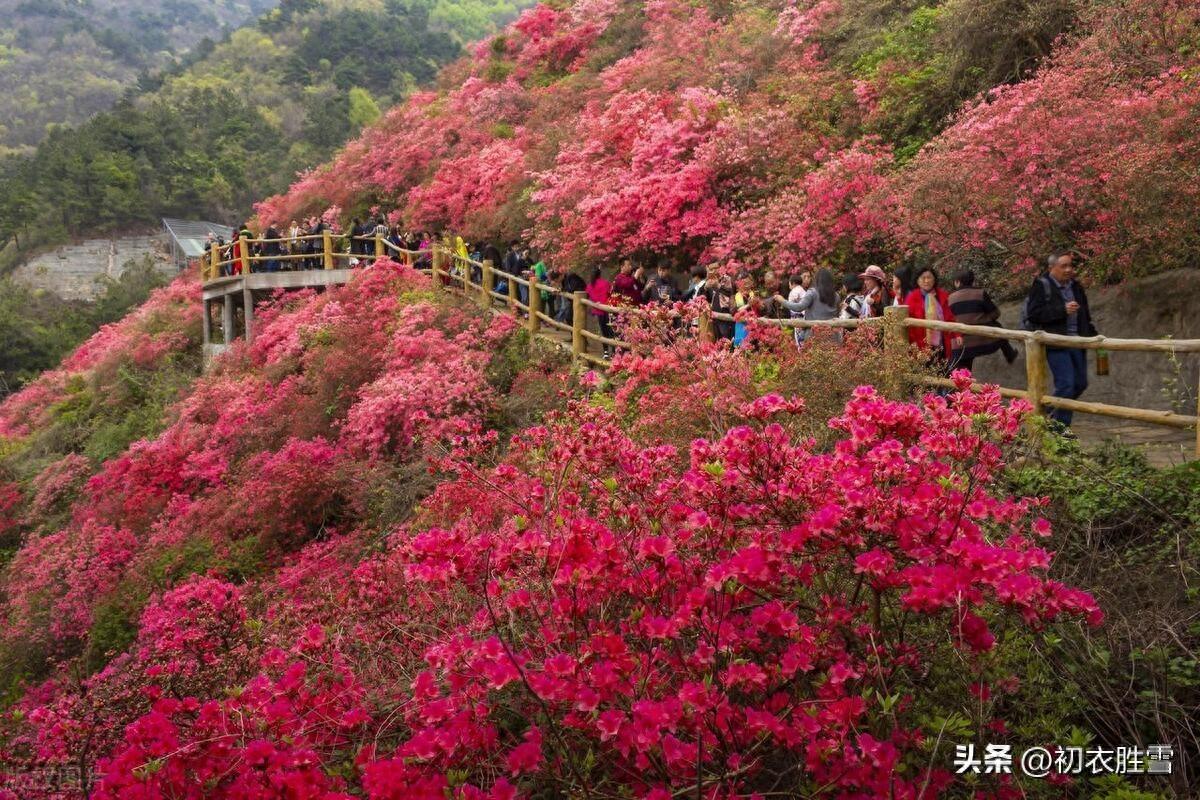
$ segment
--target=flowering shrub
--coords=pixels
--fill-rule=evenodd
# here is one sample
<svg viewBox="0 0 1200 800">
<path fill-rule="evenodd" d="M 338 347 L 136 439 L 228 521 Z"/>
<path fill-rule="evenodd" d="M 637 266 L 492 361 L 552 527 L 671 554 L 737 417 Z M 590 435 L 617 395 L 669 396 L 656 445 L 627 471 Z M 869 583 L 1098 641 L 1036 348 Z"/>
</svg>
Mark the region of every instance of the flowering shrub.
<svg viewBox="0 0 1200 800">
<path fill-rule="evenodd" d="M 609 414 L 586 402 L 517 438 L 504 462 L 483 474 L 467 463 L 425 503 L 418 521 L 393 535 L 386 551 L 347 568 L 345 546 L 319 545 L 279 577 L 271 647 L 263 651 L 258 674 L 231 698 L 158 699 L 105 762 L 99 797 L 139 790 L 175 794 L 204 785 L 209 797 L 284 791 L 344 793 L 359 785 L 368 796 L 495 797 L 596 792 L 663 798 L 698 783 L 723 796 L 748 796 L 790 774 L 829 793 L 912 796 L 948 786 L 952 776 L 929 762 L 922 718 L 952 709 L 1000 729 L 980 686 L 1011 687 L 997 631 L 1075 617 L 1098 623 L 1101 615 L 1088 596 L 1043 577 L 1050 558 L 1035 542 L 1049 532 L 1035 502 L 998 496 L 987 489 L 1025 409 L 1003 407 L 995 391 L 926 399 L 922 405 L 888 401 L 863 388 L 831 424 L 845 437 L 832 451 L 820 452 L 788 436 L 780 422 L 803 412 L 803 402 L 769 394 L 730 413 L 743 421 L 716 439 L 695 441 L 682 465 L 672 446 L 637 446 Z M 186 621 L 198 606 L 208 620 L 237 596 L 228 586 L 204 580 L 176 593 L 152 612 L 141 654 L 191 641 L 195 664 L 204 662 L 204 635 L 163 633 L 164 610 L 177 605 Z M 927 691 L 929 676 L 947 662 L 962 665 Z M 348 759 L 351 773 L 329 768 Z"/>
<path fill-rule="evenodd" d="M 950 128 L 922 151 L 897 187 L 902 208 L 901 242 L 955 258 L 971 258 L 1004 267 L 1001 277 L 1014 271 L 1027 282 L 1051 251 L 1072 245 L 1093 262 L 1094 272 L 1121 277 L 1177 263 L 1194 247 L 1194 229 L 1169 210 L 1196 203 L 1197 182 L 1186 177 L 1190 165 L 1200 164 L 1193 130 L 1200 113 L 1200 89 L 1196 81 L 1196 34 L 1200 13 L 1192 2 L 1126 3 L 1121 14 L 1099 10 L 1095 31 L 1027 82 L 992 90 L 987 97 L 961 114 Z M 1192 53 L 1180 62 L 1179 52 Z"/>
<path fill-rule="evenodd" d="M 1188 263 L 1195 244 L 1194 228 L 1171 209 L 1195 205 L 1194 152 L 1198 11 L 1186 0 L 1082 4 L 1053 0 L 971 14 L 966 4 L 877 5 L 826 0 L 791 0 L 744 7 L 672 1 L 579 0 L 564 6 L 539 4 L 445 73 L 440 92 L 418 93 L 349 145 L 333 163 L 302 177 L 287 194 L 262 202 L 259 216 L 277 223 L 333 205 L 345 211 L 389 204 L 402 225 L 447 227 L 473 241 L 529 238 L 564 264 L 646 253 L 720 260 L 734 267 L 840 265 L 851 269 L 906 256 L 986 266 L 994 282 L 1020 284 L 1050 250 L 1073 246 L 1091 261 L 1093 272 L 1108 279 Z"/>
<path fill-rule="evenodd" d="M 240 344 L 214 373 L 199 380 L 170 416 L 171 424 L 159 435 L 137 443 L 94 469 L 88 459 L 70 453 L 31 479 L 27 493 L 15 488 L 3 495 L 5 526 L 41 527 L 20 544 L 4 572 L 4 611 L 11 622 L 0 636 L 0 659 L 53 654 L 67 659 L 83 650 L 94 669 L 130 644 L 139 627 L 138 618 L 148 598 L 193 573 L 215 567 L 240 580 L 257 575 L 311 540 L 342 534 L 367 515 L 382 477 L 481 428 L 495 400 L 486 373 L 492 354 L 516 328 L 509 318 L 491 320 L 429 303 L 426 277 L 384 259 L 352 284 L 333 292 L 281 300 L 260 315 L 260 334 L 252 345 Z M 92 365 L 74 374 L 80 384 L 105 386 L 110 370 L 144 347 L 142 322 L 149 317 L 169 341 L 179 324 L 189 324 L 195 308 L 174 302 L 145 309 L 105 334 L 108 345 L 92 343 L 89 358 L 73 355 L 71 363 Z M 23 409 L 26 397 L 18 394 L 9 402 Z M 45 430 L 30 428 L 26 436 L 46 437 Z M 128 407 L 117 401 L 113 414 Z"/>
<path fill-rule="evenodd" d="M 555 170 L 544 175 L 533 198 L 539 205 L 538 219 L 546 225 L 553 219 L 562 231 L 539 238 L 542 245 L 558 241 L 581 241 L 598 254 L 613 254 L 632 249 L 659 250 L 718 232 L 724 220 L 713 193 L 711 168 L 693 155 L 712 133 L 719 116 L 720 95 L 699 88 L 672 95 L 644 92 L 615 94 L 603 108 L 594 108 L 582 118 L 575 144 L 565 146 L 559 154 Z"/>
</svg>

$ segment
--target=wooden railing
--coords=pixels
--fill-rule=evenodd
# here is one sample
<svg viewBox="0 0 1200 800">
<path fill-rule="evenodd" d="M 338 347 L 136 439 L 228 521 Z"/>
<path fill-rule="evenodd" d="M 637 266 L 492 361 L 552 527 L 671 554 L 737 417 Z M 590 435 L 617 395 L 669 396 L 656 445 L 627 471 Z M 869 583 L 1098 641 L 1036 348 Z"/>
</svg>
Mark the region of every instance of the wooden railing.
<svg viewBox="0 0 1200 800">
<path fill-rule="evenodd" d="M 246 240 L 252 245 L 320 241 L 321 247 L 310 252 L 274 255 L 251 255 L 245 247 L 237 258 L 222 260 L 215 248 L 201 265 L 202 277 L 206 282 L 222 278 L 223 268 L 239 264 L 242 275 L 263 271 L 255 267 L 265 262 L 318 261 L 323 269 L 336 269 L 339 263 L 356 258 L 369 264 L 389 254 L 432 272 L 434 290 L 450 290 L 477 301 L 485 309 L 504 309 L 522 316 L 530 334 L 569 347 L 573 360 L 601 367 L 609 365 L 604 349 L 630 349 L 630 343 L 589 330 L 586 321 L 593 311 L 615 315 L 637 314 L 637 307 L 607 305 L 591 301 L 584 292 L 566 293 L 533 277 L 525 278 L 500 272 L 490 260 L 478 261 L 460 256 L 441 244 L 423 251 L 404 250 L 381 236 L 359 237 L 336 237 L 329 231 L 296 239 Z M 1003 397 L 1027 399 L 1037 413 L 1049 408 L 1100 415 L 1143 423 L 1196 430 L 1196 455 L 1200 458 L 1200 409 L 1193 415 L 1053 397 L 1046 357 L 1046 347 L 1179 354 L 1200 354 L 1200 340 L 1150 339 L 1119 339 L 1104 337 L 1079 337 L 911 318 L 906 307 L 889 307 L 882 318 L 859 320 L 760 319 L 756 322 L 786 328 L 856 328 L 862 325 L 883 325 L 885 358 L 904 372 L 910 351 L 907 330 L 914 327 L 939 330 L 943 332 L 1022 342 L 1026 355 L 1026 387 L 999 387 Z M 543 297 L 566 297 L 572 308 L 570 325 L 554 318 L 544 306 Z M 734 322 L 733 316 L 707 311 L 699 319 L 699 337 L 712 339 L 712 321 Z M 373 254 L 357 254 L 333 249 L 334 239 L 373 243 Z M 908 374 L 905 379 L 915 384 L 938 387 L 952 387 L 950 379 Z M 506 282 L 506 292 L 496 292 L 497 274 Z M 590 352 L 589 343 L 599 344 L 600 353 Z M 522 303 L 518 287 L 524 287 L 527 300 Z"/>
<path fill-rule="evenodd" d="M 908 328 L 916 328 L 1022 342 L 1026 356 L 1026 387 L 998 387 L 1003 397 L 1027 399 L 1037 413 L 1053 408 L 1196 431 L 1195 455 L 1200 459 L 1200 407 L 1195 415 L 1060 398 L 1051 394 L 1053 387 L 1046 359 L 1046 348 L 1124 351 L 1170 354 L 1200 354 L 1200 340 L 1152 339 L 1123 339 L 1100 336 L 1082 337 L 910 318 L 906 307 L 888 307 L 883 318 L 817 321 L 800 319 L 757 319 L 757 323 L 786 328 L 855 328 L 865 325 L 882 325 L 884 356 L 900 371 L 906 371 L 910 350 Z M 484 308 L 495 309 L 499 306 L 524 316 L 529 333 L 569 347 L 574 360 L 603 367 L 610 363 L 603 355 L 589 352 L 588 343 L 596 342 L 603 348 L 630 349 L 628 342 L 603 336 L 588 329 L 586 321 L 592 310 L 620 315 L 638 314 L 636 307 L 606 305 L 591 301 L 584 292 L 567 293 L 538 281 L 536 277 L 525 278 L 499 273 L 507 284 L 507 293 L 495 292 L 498 271 L 490 261 L 467 260 L 441 247 L 434 247 L 431 266 L 435 289 L 449 289 L 468 297 L 474 296 Z M 544 312 L 542 294 L 567 298 L 572 306 L 571 324 L 561 323 Z M 712 338 L 711 321 L 734 322 L 733 316 L 707 311 L 699 320 L 699 337 Z M 923 375 L 908 375 L 906 379 L 915 384 L 936 387 L 953 387 L 951 380 Z M 570 335 L 568 340 L 546 334 L 546 328 Z M 521 303 L 517 286 L 527 287 L 527 302 Z M 478 273 L 478 283 L 471 277 Z"/>
<path fill-rule="evenodd" d="M 327 230 L 321 233 L 289 238 L 267 239 L 240 239 L 239 252 L 235 255 L 233 242 L 221 248 L 213 247 L 199 262 L 202 282 L 208 282 L 233 275 L 249 275 L 263 272 L 262 265 L 271 262 L 283 264 L 299 261 L 316 262 L 320 269 L 331 270 L 344 263 L 348 267 L 352 258 L 369 264 L 390 253 L 400 257 L 410 266 L 419 256 L 418 251 L 402 249 L 382 236 L 350 236 L 336 235 Z M 259 250 L 264 244 L 278 244 L 289 250 L 297 246 L 304 247 L 309 243 L 319 243 L 319 247 L 313 248 L 308 252 L 292 253 L 285 252 L 277 255 L 251 254 L 250 250 Z M 335 248 L 334 242 L 369 242 L 373 253 L 355 253 Z M 222 256 L 222 249 L 227 251 L 227 257 Z"/>
</svg>

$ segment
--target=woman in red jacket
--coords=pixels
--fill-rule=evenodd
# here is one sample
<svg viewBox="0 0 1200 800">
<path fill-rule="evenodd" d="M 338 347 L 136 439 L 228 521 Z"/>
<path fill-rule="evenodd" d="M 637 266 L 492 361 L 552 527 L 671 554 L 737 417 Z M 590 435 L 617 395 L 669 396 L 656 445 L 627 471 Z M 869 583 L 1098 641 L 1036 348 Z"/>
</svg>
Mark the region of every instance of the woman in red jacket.
<svg viewBox="0 0 1200 800">
<path fill-rule="evenodd" d="M 641 304 L 643 287 L 634 274 L 635 270 L 632 261 L 627 258 L 621 263 L 619 272 L 614 278 L 611 288 L 611 300 L 615 303 L 623 302 L 628 305 L 636 306 Z"/>
<path fill-rule="evenodd" d="M 935 319 L 952 323 L 955 319 L 949 305 L 948 292 L 938 287 L 938 274 L 930 267 L 926 267 L 917 275 L 917 287 L 910 292 L 906 299 L 910 319 Z M 947 332 L 914 326 L 908 328 L 909 341 L 928 353 L 929 361 L 943 360 L 947 364 L 952 363 L 952 356 L 954 335 Z"/>
</svg>

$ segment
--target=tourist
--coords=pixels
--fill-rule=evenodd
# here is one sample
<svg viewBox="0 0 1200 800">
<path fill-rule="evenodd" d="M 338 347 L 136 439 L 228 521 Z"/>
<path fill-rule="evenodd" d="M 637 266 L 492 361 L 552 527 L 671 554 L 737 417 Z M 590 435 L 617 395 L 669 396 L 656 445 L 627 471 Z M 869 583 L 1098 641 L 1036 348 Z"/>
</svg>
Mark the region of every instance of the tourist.
<svg viewBox="0 0 1200 800">
<path fill-rule="evenodd" d="M 230 249 L 230 255 L 232 262 L 230 272 L 231 275 L 241 275 L 243 271 L 243 242 L 240 231 L 235 229 L 232 235 Z"/>
<path fill-rule="evenodd" d="M 490 262 L 492 269 L 492 291 L 503 294 L 507 292 L 507 285 L 502 268 L 503 258 L 499 248 L 490 242 L 483 246 L 478 259 L 481 263 Z"/>
<path fill-rule="evenodd" d="M 683 302 L 690 302 L 696 298 L 704 296 L 708 278 L 708 271 L 706 267 L 700 265 L 696 265 L 691 268 L 689 284 L 682 297 Z"/>
<path fill-rule="evenodd" d="M 832 320 L 838 316 L 838 300 L 832 272 L 825 267 L 817 271 L 815 281 L 808 277 L 812 274 L 807 272 L 793 275 L 790 280 L 792 288 L 788 299 L 778 295 L 774 300 L 790 312 L 793 318 L 801 318 L 812 321 Z M 798 347 L 810 334 L 810 329 L 794 328 L 795 341 Z M 813 284 L 809 289 L 804 287 L 805 281 Z M 792 297 L 798 297 L 793 302 Z"/>
<path fill-rule="evenodd" d="M 288 255 L 301 255 L 300 244 L 301 246 L 300 238 L 304 233 L 297 220 L 293 219 L 290 224 L 288 230 Z M 289 262 L 292 268 L 296 268 L 300 261 L 294 260 Z"/>
<path fill-rule="evenodd" d="M 863 281 L 855 274 L 851 273 L 843 276 L 842 283 L 843 295 L 838 318 L 845 319 L 859 319 L 863 317 L 864 302 L 862 297 Z"/>
<path fill-rule="evenodd" d="M 863 302 L 860 308 L 861 318 L 881 317 L 889 302 L 887 286 L 889 282 L 887 276 L 880 266 L 871 265 L 858 276 L 863 282 Z"/>
<path fill-rule="evenodd" d="M 632 261 L 627 258 L 621 264 L 619 272 L 615 277 L 612 284 L 611 293 L 615 303 L 618 299 L 629 305 L 639 305 L 642 297 L 641 289 L 634 275 L 635 269 Z"/>
<path fill-rule="evenodd" d="M 647 281 L 646 266 L 638 264 L 633 273 L 633 278 L 636 284 L 639 295 L 644 291 Z"/>
<path fill-rule="evenodd" d="M 593 303 L 606 305 L 610 303 L 611 284 L 603 278 L 601 269 L 597 267 L 592 270 L 590 281 L 586 285 L 587 298 Z M 590 310 L 592 315 L 596 317 L 601 336 L 610 339 L 615 339 L 615 335 L 610 323 L 610 317 L 607 311 L 593 307 Z M 608 359 L 612 353 L 612 348 L 606 342 L 603 346 L 603 356 Z"/>
<path fill-rule="evenodd" d="M 524 272 L 527 266 L 521 255 L 519 240 L 512 240 L 503 258 L 502 271 L 508 275 L 514 277 L 520 277 Z M 528 290 L 526 286 L 518 282 L 516 294 L 521 305 L 528 305 Z"/>
<path fill-rule="evenodd" d="M 926 267 L 917 274 L 917 286 L 909 295 L 906 302 L 910 319 L 923 319 L 953 322 L 955 318 L 949 306 L 949 297 L 946 291 L 938 286 L 938 275 L 932 267 Z M 925 353 L 929 364 L 940 363 L 951 364 L 954 338 L 948 332 L 913 326 L 908 328 L 909 341 Z"/>
<path fill-rule="evenodd" d="M 524 252 L 524 257 L 529 261 L 534 261 L 533 265 L 527 270 L 527 278 L 536 278 L 539 284 L 543 286 L 549 285 L 549 274 L 547 266 L 542 259 L 537 256 L 536 252 L 528 248 Z M 540 288 L 539 293 L 540 308 L 542 313 L 553 314 L 553 309 L 549 305 L 551 294 L 546 288 Z"/>
<path fill-rule="evenodd" d="M 1034 329 L 1060 335 L 1088 337 L 1097 335 L 1084 289 L 1075 279 L 1074 259 L 1070 253 L 1054 253 L 1048 259 L 1048 270 L 1034 281 L 1027 298 L 1028 320 Z M 1086 353 L 1083 349 L 1052 347 L 1045 347 L 1047 362 L 1054 381 L 1054 396 L 1074 400 L 1081 396 L 1088 386 Z M 1064 428 L 1071 426 L 1073 412 L 1063 409 L 1052 409 L 1050 418 Z"/>
<path fill-rule="evenodd" d="M 554 318 L 559 322 L 569 325 L 573 325 L 574 315 L 574 293 L 586 291 L 586 283 L 579 275 L 569 270 L 556 270 L 552 279 L 560 292 L 557 296 L 558 307 Z"/>
<path fill-rule="evenodd" d="M 280 268 L 280 262 L 279 257 L 283 251 L 280 231 L 273 225 L 269 225 L 264 234 L 264 240 L 261 244 L 261 253 L 266 260 L 265 267 L 268 272 L 277 272 Z"/>
<path fill-rule="evenodd" d="M 641 297 L 644 303 L 657 303 L 667 305 L 672 303 L 680 298 L 680 293 L 671 278 L 669 265 L 661 261 L 656 268 L 655 274 L 643 289 Z"/>
<path fill-rule="evenodd" d="M 713 314 L 732 315 L 734 311 L 733 299 L 735 292 L 731 276 L 727 274 L 721 274 L 713 280 L 712 276 L 717 273 L 718 267 L 714 264 L 709 267 L 704 296 Z M 727 320 L 713 318 L 712 323 L 712 328 L 714 339 L 732 341 L 734 334 L 734 322 Z"/>
<path fill-rule="evenodd" d="M 975 274 L 969 269 L 960 272 L 955 278 L 956 290 L 949 295 L 949 307 L 956 321 L 969 325 L 999 327 L 999 310 L 985 290 L 975 287 Z M 955 368 L 973 370 L 973 363 L 976 358 L 1002 351 L 1007 362 L 1011 364 L 1016 359 L 1017 353 L 1009 341 L 1001 338 L 992 338 L 969 334 L 962 337 L 962 347 L 956 351 Z"/>
<path fill-rule="evenodd" d="M 891 290 L 892 298 L 892 306 L 900 307 L 906 305 L 906 299 L 915 286 L 912 282 L 912 268 L 906 265 L 899 268 L 893 273 Z"/>
<path fill-rule="evenodd" d="M 324 222 L 314 216 L 308 220 L 308 234 L 309 238 L 305 240 L 304 253 L 311 255 L 304 263 L 306 269 L 320 269 L 324 266 L 317 254 L 323 252 L 324 246 L 323 238 Z"/>
<path fill-rule="evenodd" d="M 734 316 L 744 313 L 748 315 L 755 315 L 759 305 L 752 277 L 748 274 L 741 274 L 736 283 L 737 290 L 733 298 Z M 739 347 L 744 343 L 749 334 L 749 326 L 744 317 L 734 322 L 733 347 Z"/>
<path fill-rule="evenodd" d="M 393 225 L 390 230 L 386 240 L 392 245 L 393 251 L 390 255 L 394 258 L 402 258 L 404 250 L 408 249 L 406 236 L 401 230 L 399 225 Z"/>
<path fill-rule="evenodd" d="M 781 320 L 790 318 L 790 312 L 782 303 L 777 302 L 777 298 L 781 299 L 782 281 L 774 270 L 767 270 L 763 275 L 763 293 L 758 306 L 758 315 L 763 318 Z"/>
</svg>

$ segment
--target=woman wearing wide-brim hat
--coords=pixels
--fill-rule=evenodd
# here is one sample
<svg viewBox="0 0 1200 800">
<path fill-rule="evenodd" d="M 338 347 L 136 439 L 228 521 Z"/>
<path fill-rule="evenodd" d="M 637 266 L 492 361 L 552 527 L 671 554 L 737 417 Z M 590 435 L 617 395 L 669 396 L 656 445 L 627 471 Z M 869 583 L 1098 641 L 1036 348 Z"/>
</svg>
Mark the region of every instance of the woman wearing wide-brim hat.
<svg viewBox="0 0 1200 800">
<path fill-rule="evenodd" d="M 888 277 L 881 267 L 874 265 L 869 265 L 859 276 L 862 280 L 864 285 L 863 302 L 861 306 L 861 318 L 881 317 L 889 302 L 887 287 Z"/>
</svg>

